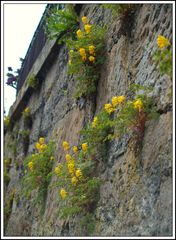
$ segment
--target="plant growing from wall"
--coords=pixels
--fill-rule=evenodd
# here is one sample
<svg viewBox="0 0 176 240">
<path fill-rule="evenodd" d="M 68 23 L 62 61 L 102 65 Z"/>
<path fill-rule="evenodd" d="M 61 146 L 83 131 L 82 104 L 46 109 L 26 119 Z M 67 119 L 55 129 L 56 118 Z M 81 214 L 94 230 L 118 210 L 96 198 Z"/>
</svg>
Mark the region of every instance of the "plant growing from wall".
<svg viewBox="0 0 176 240">
<path fill-rule="evenodd" d="M 106 9 L 110 9 L 112 10 L 112 14 L 115 18 L 115 16 L 124 15 L 128 12 L 133 8 L 133 4 L 102 4 L 102 7 Z"/>
<path fill-rule="evenodd" d="M 58 43 L 62 43 L 66 41 L 66 39 L 71 38 L 73 39 L 74 38 L 76 34 L 76 30 L 78 26 L 79 22 L 78 16 L 74 10 L 74 8 L 73 4 L 65 4 L 63 9 L 60 9 L 54 8 L 51 10 L 50 11 L 49 16 L 50 17 L 46 18 L 46 28 L 45 30 L 47 35 L 49 39 L 51 39 L 59 37 Z"/>
<path fill-rule="evenodd" d="M 54 158 L 53 156 L 55 149 L 55 145 L 53 141 L 51 141 L 47 144 L 45 143 L 45 139 L 41 137 L 35 146 L 36 150 L 33 154 L 26 157 L 24 161 L 24 171 L 25 175 L 22 179 L 22 185 L 23 195 L 28 198 L 31 194 L 33 190 L 36 190 L 36 199 L 35 199 L 37 203 L 44 204 L 46 195 L 47 193 L 47 188 L 50 182 L 53 163 Z"/>
<path fill-rule="evenodd" d="M 24 123 L 27 128 L 30 127 L 31 127 L 32 123 L 31 111 L 29 107 L 26 107 L 22 113 L 23 119 L 24 119 Z"/>
<path fill-rule="evenodd" d="M 33 74 L 29 76 L 26 81 L 27 81 L 28 86 L 36 90 L 38 86 L 39 82 L 39 81 L 34 74 Z"/>
<path fill-rule="evenodd" d="M 11 125 L 10 118 L 7 116 L 5 116 L 4 119 L 4 130 L 5 132 L 9 130 L 11 130 Z"/>
<path fill-rule="evenodd" d="M 12 162 L 11 158 L 7 158 L 5 159 L 4 160 L 4 181 L 5 187 L 7 187 L 10 181 L 9 170 L 10 170 L 11 160 Z"/>
<path fill-rule="evenodd" d="M 81 213 L 81 215 L 85 217 L 86 215 L 91 213 L 95 208 L 97 201 L 99 197 L 99 191 L 98 191 L 100 184 L 100 179 L 95 176 L 95 168 L 96 170 L 95 162 L 93 162 L 89 153 L 89 147 L 87 143 L 82 143 L 80 148 L 75 146 L 71 149 L 68 142 L 64 141 L 63 144 L 64 151 L 66 152 L 65 159 L 63 163 L 58 164 L 55 168 L 54 172 L 57 177 L 56 185 L 59 189 L 60 201 L 60 206 L 59 213 L 60 217 L 65 218 L 76 215 Z"/>
<path fill-rule="evenodd" d="M 105 104 L 103 109 L 95 116 L 92 122 L 86 128 L 82 130 L 83 139 L 88 142 L 92 152 L 95 156 L 99 151 L 99 146 L 101 147 L 103 143 L 112 139 L 121 137 L 125 134 L 129 134 L 134 144 L 136 151 L 142 142 L 144 134 L 145 126 L 146 121 L 150 119 L 155 118 L 158 116 L 156 109 L 153 103 L 153 98 L 149 97 L 150 89 L 139 85 L 131 85 L 130 90 L 135 93 L 134 99 L 127 100 L 125 96 L 116 96 L 112 97 L 111 103 Z"/>
<path fill-rule="evenodd" d="M 84 30 L 78 29 L 77 32 L 77 39 L 73 40 L 67 40 L 67 46 L 69 50 L 69 60 L 68 64 L 69 68 L 69 74 L 74 74 L 76 78 L 77 82 L 75 96 L 76 98 L 88 96 L 96 91 L 97 82 L 100 76 L 100 67 L 104 61 L 104 44 L 105 28 L 95 25 L 89 24 L 87 17 L 83 16 L 82 21 L 84 25 Z"/>
<path fill-rule="evenodd" d="M 163 36 L 159 35 L 157 39 L 157 41 L 158 49 L 154 52 L 152 58 L 153 56 L 153 61 L 156 62 L 156 63 L 161 74 L 166 74 L 170 77 L 172 77 L 172 52 L 171 45 L 168 39 Z"/>
</svg>

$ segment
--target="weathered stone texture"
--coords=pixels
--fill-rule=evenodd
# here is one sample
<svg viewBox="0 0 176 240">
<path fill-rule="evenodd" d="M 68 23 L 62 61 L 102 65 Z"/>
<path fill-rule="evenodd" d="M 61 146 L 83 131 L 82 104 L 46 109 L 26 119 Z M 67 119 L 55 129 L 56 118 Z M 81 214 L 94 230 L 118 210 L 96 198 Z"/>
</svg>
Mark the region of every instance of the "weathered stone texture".
<svg viewBox="0 0 176 240">
<path fill-rule="evenodd" d="M 79 144 L 79 132 L 93 116 L 95 110 L 96 114 L 114 95 L 128 94 L 128 88 L 131 83 L 136 83 L 152 87 L 157 107 L 161 114 L 159 119 L 147 122 L 141 151 L 137 157 L 128 146 L 128 136 L 113 141 L 108 147 L 107 159 L 100 163 L 98 173 L 103 181 L 100 190 L 100 199 L 95 213 L 96 225 L 94 236 L 172 236 L 172 129 L 172 100 L 169 94 L 172 87 L 172 82 L 166 75 L 161 76 L 152 60 L 152 54 L 156 47 L 156 38 L 161 33 L 172 42 L 172 6 L 168 4 L 150 4 L 138 5 L 128 20 L 116 18 L 110 23 L 111 11 L 96 4 L 85 4 L 82 8 L 80 16 L 87 15 L 91 23 L 110 24 L 106 38 L 106 51 L 105 55 L 106 61 L 101 70 L 101 76 L 99 80 L 96 98 L 96 102 L 81 100 L 77 103 L 73 98 L 73 90 L 76 82 L 67 72 L 67 65 L 68 57 L 66 47 L 62 46 L 54 61 L 46 73 L 39 90 L 33 93 L 27 104 L 31 108 L 33 123 L 31 129 L 28 153 L 31 153 L 38 137 L 43 136 L 48 140 L 52 137 L 57 138 L 57 161 L 54 165 L 64 160 L 64 153 L 61 145 L 63 140 L 69 141 L 71 145 Z M 58 219 L 57 210 L 59 203 L 57 198 L 58 194 L 57 189 L 49 188 L 46 203 L 45 211 L 41 219 L 35 206 L 22 200 L 17 206 L 14 199 L 13 207 L 5 233 L 6 235 L 39 236 L 72 236 L 83 235 L 79 227 L 79 217 L 68 222 Z M 23 161 L 24 155 L 19 138 L 16 160 L 13 160 L 10 172 L 11 180 L 6 193 L 6 199 L 13 188 L 19 189 L 20 169 L 15 170 L 15 161 Z M 23 121 L 19 119 L 18 124 L 19 130 L 23 129 Z M 10 153 L 5 145 L 5 155 L 14 158 Z M 5 142 L 9 142 L 10 135 L 6 133 Z M 17 128 L 17 123 L 14 128 Z"/>
</svg>

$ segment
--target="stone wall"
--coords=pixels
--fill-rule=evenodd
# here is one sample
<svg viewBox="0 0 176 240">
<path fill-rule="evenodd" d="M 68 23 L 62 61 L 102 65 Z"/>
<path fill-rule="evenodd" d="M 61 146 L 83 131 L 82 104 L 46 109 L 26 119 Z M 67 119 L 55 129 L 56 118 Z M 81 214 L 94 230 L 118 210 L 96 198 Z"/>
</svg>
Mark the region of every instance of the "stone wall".
<svg viewBox="0 0 176 240">
<path fill-rule="evenodd" d="M 25 98 L 25 105 L 31 108 L 33 122 L 30 132 L 28 154 L 33 151 L 35 143 L 41 135 L 48 140 L 54 135 L 57 143 L 57 161 L 54 166 L 63 161 L 64 155 L 61 145 L 65 138 L 72 145 L 79 143 L 79 132 L 85 125 L 114 95 L 126 95 L 130 84 L 135 83 L 153 87 L 152 93 L 155 99 L 160 117 L 156 120 L 147 121 L 141 152 L 136 156 L 128 146 L 126 137 L 114 140 L 108 146 L 107 159 L 99 163 L 97 175 L 103 180 L 100 190 L 100 199 L 94 214 L 95 220 L 95 230 L 92 236 L 172 236 L 172 230 L 172 108 L 172 100 L 169 94 L 172 87 L 172 82 L 166 75 L 161 76 L 152 60 L 151 56 L 156 47 L 156 39 L 159 34 L 164 35 L 172 42 L 172 4 L 138 4 L 128 19 L 115 18 L 108 28 L 106 39 L 106 51 L 105 55 L 106 61 L 101 70 L 101 77 L 98 83 L 97 95 L 95 100 L 87 100 L 81 99 L 77 102 L 73 97 L 73 89 L 75 85 L 75 79 L 67 74 L 68 53 L 65 45 L 52 49 L 50 45 L 46 45 L 53 57 L 46 61 L 45 50 L 41 53 L 31 72 L 35 72 L 40 77 L 41 85 L 37 90 L 27 95 L 24 85 L 11 111 L 11 117 L 18 108 Z M 57 190 L 52 188 L 48 190 L 45 212 L 41 218 L 35 206 L 29 201 L 13 199 L 11 213 L 5 227 L 5 235 L 10 236 L 76 236 L 85 235 L 79 225 L 79 218 L 65 221 L 58 218 L 57 210 L 59 206 Z M 11 180 L 5 192 L 5 203 L 13 190 L 19 191 L 20 172 L 23 166 L 24 153 L 18 131 L 24 129 L 23 121 L 19 113 L 18 118 L 14 123 L 13 133 L 7 132 L 5 136 L 5 156 L 12 158 L 10 173 Z M 108 24 L 111 19 L 111 10 L 103 8 L 96 4 L 83 4 L 80 14 L 80 18 L 85 14 L 92 24 Z M 9 151 L 9 143 L 14 141 L 16 137 L 16 153 Z M 18 162 L 18 166 L 14 163 Z"/>
</svg>

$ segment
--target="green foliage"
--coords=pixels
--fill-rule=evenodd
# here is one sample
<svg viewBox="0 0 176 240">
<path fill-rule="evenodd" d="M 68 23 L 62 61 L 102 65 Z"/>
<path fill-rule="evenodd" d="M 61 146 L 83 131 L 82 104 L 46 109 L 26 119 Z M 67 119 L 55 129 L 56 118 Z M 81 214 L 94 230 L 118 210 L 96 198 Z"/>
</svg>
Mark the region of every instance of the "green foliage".
<svg viewBox="0 0 176 240">
<path fill-rule="evenodd" d="M 39 82 L 39 81 L 34 74 L 32 75 L 31 75 L 27 78 L 27 82 L 28 86 L 34 88 L 32 89 L 37 89 Z"/>
<path fill-rule="evenodd" d="M 28 130 L 22 130 L 18 133 L 21 135 L 23 142 L 24 143 L 28 143 L 29 139 L 30 131 Z"/>
<path fill-rule="evenodd" d="M 52 166 L 53 166 L 53 159 L 51 159 L 54 153 L 55 147 L 54 143 L 55 142 L 51 141 L 46 145 L 42 140 L 40 140 L 44 138 L 40 138 L 38 143 L 36 143 L 36 149 L 37 149 L 35 153 L 26 157 L 24 161 L 24 171 L 25 175 L 22 179 L 22 183 L 23 195 L 28 198 L 31 194 L 33 190 L 36 190 L 36 197 L 35 201 L 40 204 L 44 203 L 45 198 L 47 191 L 48 184 L 50 183 Z"/>
<path fill-rule="evenodd" d="M 111 9 L 112 10 L 112 14 L 114 17 L 117 16 L 125 14 L 125 12 L 129 11 L 134 6 L 131 4 L 102 4 L 102 7 L 107 9 Z"/>
<path fill-rule="evenodd" d="M 170 77 L 172 77 L 172 51 L 170 46 L 167 47 L 162 49 L 159 49 L 154 52 L 154 53 L 152 58 L 154 62 L 156 62 L 157 65 L 159 70 L 162 75 L 165 74 L 166 74 Z"/>
<path fill-rule="evenodd" d="M 77 80 L 76 91 L 74 95 L 77 99 L 78 98 L 82 96 L 88 96 L 97 90 L 96 89 L 97 82 L 100 76 L 100 67 L 103 63 L 105 58 L 104 54 L 104 50 L 105 44 L 104 45 L 105 28 L 96 25 L 92 25 L 89 34 L 82 30 L 81 33 L 82 34 L 81 38 L 78 34 L 77 39 L 73 40 L 67 40 L 67 46 L 70 51 L 69 54 L 69 74 L 74 74 Z M 96 49 L 92 55 L 89 50 L 89 46 L 92 46 Z M 85 54 L 80 55 L 80 49 L 84 49 L 85 50 Z M 93 57 L 95 61 L 90 61 L 89 57 Z M 83 60 L 83 57 L 85 57 L 85 60 Z"/>
<path fill-rule="evenodd" d="M 73 4 L 65 4 L 65 8 L 63 9 L 57 9 L 55 8 L 50 11 L 49 16 L 46 20 L 46 33 L 49 39 L 60 37 L 59 39 L 59 43 L 62 43 L 66 41 L 66 39 L 71 38 L 73 39 L 75 36 L 76 29 L 79 23 L 79 20 L 77 15 L 75 11 L 74 10 Z"/>
<path fill-rule="evenodd" d="M 10 177 L 8 172 L 6 170 L 4 173 L 4 183 L 6 187 L 7 187 L 10 181 Z"/>
</svg>

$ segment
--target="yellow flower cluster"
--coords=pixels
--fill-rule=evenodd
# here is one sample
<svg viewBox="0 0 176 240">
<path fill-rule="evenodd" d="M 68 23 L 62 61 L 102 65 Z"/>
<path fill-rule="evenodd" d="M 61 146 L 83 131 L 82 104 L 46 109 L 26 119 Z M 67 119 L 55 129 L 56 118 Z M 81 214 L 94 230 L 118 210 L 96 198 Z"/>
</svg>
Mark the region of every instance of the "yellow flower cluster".
<svg viewBox="0 0 176 240">
<path fill-rule="evenodd" d="M 82 61 L 86 61 L 87 58 L 85 49 L 84 48 L 80 48 L 79 51 L 80 54 L 82 58 Z"/>
<path fill-rule="evenodd" d="M 30 114 L 30 110 L 28 106 L 26 109 L 25 107 L 24 113 L 26 114 Z"/>
<path fill-rule="evenodd" d="M 83 152 L 87 152 L 88 148 L 88 144 L 87 143 L 83 143 L 82 146 L 82 148 Z"/>
<path fill-rule="evenodd" d="M 84 62 L 88 59 L 91 63 L 94 63 L 95 61 L 95 46 L 91 45 L 87 47 L 89 48 L 88 49 L 90 56 L 88 57 L 86 53 L 86 49 L 85 48 L 81 48 L 79 49 L 79 53 L 81 56 L 83 62 Z M 85 34 L 84 32 L 82 32 L 79 28 L 76 33 L 77 34 L 77 38 L 82 38 L 86 36 L 85 33 L 88 34 L 91 32 L 92 25 L 88 24 L 88 20 L 86 16 L 84 16 L 82 17 L 82 21 L 84 25 Z M 71 58 L 69 61 L 69 66 L 72 63 Z M 70 57 L 72 56 L 73 52 L 71 52 L 72 51 L 74 50 L 72 50 L 70 52 Z"/>
<path fill-rule="evenodd" d="M 92 127 L 95 128 L 97 126 L 98 122 L 98 117 L 94 117 L 92 124 Z"/>
<path fill-rule="evenodd" d="M 44 138 L 40 137 L 42 138 L 39 138 L 39 140 L 36 144 L 35 146 L 39 153 L 40 153 L 44 152 L 47 146 L 45 143 L 45 142 Z"/>
<path fill-rule="evenodd" d="M 95 46 L 91 45 L 89 47 L 89 52 L 90 54 L 95 56 Z"/>
<path fill-rule="evenodd" d="M 87 24 L 88 22 L 87 17 L 85 16 L 83 16 L 82 19 L 83 24 Z"/>
<path fill-rule="evenodd" d="M 28 167 L 32 172 L 34 165 L 33 167 L 33 162 L 32 161 L 28 163 Z"/>
<path fill-rule="evenodd" d="M 73 152 L 76 153 L 78 152 L 78 147 L 76 146 L 73 147 Z"/>
<path fill-rule="evenodd" d="M 60 194 L 62 198 L 63 200 L 67 195 L 68 194 L 64 188 L 63 187 L 60 191 Z"/>
<path fill-rule="evenodd" d="M 143 104 L 141 100 L 142 99 L 136 99 L 133 103 L 134 108 L 140 110 L 143 108 Z"/>
<path fill-rule="evenodd" d="M 86 34 L 89 34 L 91 31 L 92 25 L 88 24 L 87 23 L 84 27 Z"/>
<path fill-rule="evenodd" d="M 104 107 L 105 111 L 110 114 L 115 111 L 115 109 L 112 104 L 108 103 L 109 104 L 105 104 Z"/>
<path fill-rule="evenodd" d="M 112 101 L 111 99 L 113 107 L 115 107 L 119 104 L 123 103 L 125 100 L 125 96 L 116 96 L 112 97 Z"/>
<path fill-rule="evenodd" d="M 116 106 L 123 103 L 125 100 L 125 96 L 121 95 L 123 96 L 116 96 L 112 97 L 111 102 L 112 103 L 108 103 L 104 105 L 104 108 L 106 112 L 110 114 L 116 110 Z"/>
<path fill-rule="evenodd" d="M 78 38 L 82 38 L 83 36 L 83 34 L 81 30 L 79 28 L 79 31 L 78 29 L 76 33 Z"/>
<path fill-rule="evenodd" d="M 157 39 L 157 44 L 160 49 L 164 48 L 166 46 L 170 45 L 170 43 L 168 39 L 163 36 L 159 35 Z"/>
<path fill-rule="evenodd" d="M 69 144 L 67 141 L 64 141 L 62 145 L 64 149 L 64 151 L 66 151 L 70 149 Z"/>
<path fill-rule="evenodd" d="M 76 167 L 75 160 L 73 156 L 75 156 L 76 155 L 71 156 L 70 154 L 66 154 L 65 157 L 67 164 L 67 170 L 70 176 L 70 183 L 74 186 L 76 186 L 81 179 L 82 179 L 83 175 L 81 169 L 77 168 Z M 54 172 L 55 170 L 56 175 L 59 175 L 61 172 L 62 168 L 64 169 L 66 168 L 63 168 L 63 164 L 58 164 L 60 165 L 56 166 Z M 60 194 L 62 198 L 63 200 L 67 195 L 68 194 L 64 188 L 63 187 L 60 191 Z M 88 148 L 88 144 L 86 143 L 84 143 L 81 145 L 83 153 L 84 152 L 86 152 Z M 68 142 L 64 141 L 62 145 L 66 150 L 70 149 L 69 144 Z M 77 146 L 73 146 L 72 151 L 73 149 L 73 153 L 77 153 L 79 150 Z"/>
</svg>

